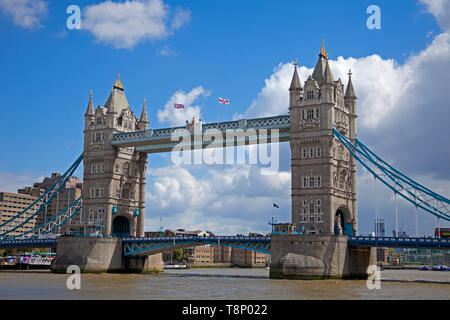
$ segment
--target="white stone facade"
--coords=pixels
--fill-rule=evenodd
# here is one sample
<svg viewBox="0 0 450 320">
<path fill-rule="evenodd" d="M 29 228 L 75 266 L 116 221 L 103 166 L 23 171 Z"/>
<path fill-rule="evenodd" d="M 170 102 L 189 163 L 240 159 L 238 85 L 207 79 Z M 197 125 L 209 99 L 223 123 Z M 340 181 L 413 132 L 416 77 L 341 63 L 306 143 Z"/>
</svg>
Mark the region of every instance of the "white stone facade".
<svg viewBox="0 0 450 320">
<path fill-rule="evenodd" d="M 92 225 L 102 225 L 102 232 L 103 236 L 117 235 L 126 236 L 127 230 L 120 230 L 119 226 L 126 229 L 128 224 L 129 236 L 144 236 L 145 185 L 146 181 L 147 154 L 135 152 L 133 147 L 129 148 L 118 148 L 111 145 L 113 134 L 121 132 L 130 132 L 148 129 L 148 120 L 145 108 L 145 100 L 141 117 L 139 121 L 129 106 L 124 92 L 122 83 L 117 80 L 107 101 L 103 107 L 99 105 L 94 112 L 91 92 L 89 104 L 85 116 L 84 145 L 84 172 L 82 197 L 83 195 L 83 218 L 86 223 Z"/>
<path fill-rule="evenodd" d="M 323 46 L 317 64 L 313 73 L 305 82 L 302 88 L 296 66 L 290 89 L 290 137 L 292 181 L 292 221 L 299 231 L 303 230 L 307 234 L 320 234 L 324 235 L 343 234 L 356 234 L 357 230 L 356 175 L 356 161 L 332 133 L 333 126 L 354 143 L 356 135 L 356 98 L 350 76 L 346 92 L 340 79 L 335 82 L 328 63 L 328 56 Z"/>
</svg>

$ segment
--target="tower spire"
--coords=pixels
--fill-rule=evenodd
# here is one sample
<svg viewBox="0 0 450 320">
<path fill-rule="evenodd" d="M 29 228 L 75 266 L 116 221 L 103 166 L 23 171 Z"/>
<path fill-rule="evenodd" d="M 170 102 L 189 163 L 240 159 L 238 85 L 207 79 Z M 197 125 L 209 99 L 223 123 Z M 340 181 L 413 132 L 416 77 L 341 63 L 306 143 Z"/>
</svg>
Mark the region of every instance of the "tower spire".
<svg viewBox="0 0 450 320">
<path fill-rule="evenodd" d="M 351 69 L 349 69 L 349 73 L 348 74 L 349 78 L 344 98 L 356 98 L 356 96 L 355 91 L 353 86 L 351 77 L 352 75 Z"/>
<path fill-rule="evenodd" d="M 147 130 L 149 125 L 148 114 L 147 116 L 146 105 L 146 98 L 144 98 L 143 103 L 143 107 L 140 119 L 138 123 L 140 130 Z"/>
<path fill-rule="evenodd" d="M 320 49 L 319 58 L 317 63 L 314 69 L 312 76 L 313 79 L 316 80 L 319 85 L 323 82 L 323 78 L 326 67 L 326 63 L 328 60 L 328 55 L 326 50 L 324 46 L 324 39 L 322 42 L 322 46 Z"/>
<path fill-rule="evenodd" d="M 298 90 L 302 90 L 302 87 L 299 78 L 297 70 L 297 64 L 298 66 L 297 59 L 295 59 L 294 64 L 295 67 L 293 76 L 289 90 L 289 91 Z"/>
<path fill-rule="evenodd" d="M 334 78 L 331 72 L 331 70 L 327 59 L 326 63 L 325 70 L 323 75 L 322 84 L 332 84 L 334 82 Z"/>
<path fill-rule="evenodd" d="M 324 46 L 324 42 L 326 41 L 322 40 L 322 47 L 321 47 L 319 56 L 323 56 L 324 58 L 328 59 L 327 51 L 326 50 Z"/>
<path fill-rule="evenodd" d="M 87 116 L 88 115 L 94 115 L 93 98 L 92 100 L 93 94 L 92 90 L 90 90 L 89 97 L 90 95 L 89 101 L 85 115 Z"/>
<path fill-rule="evenodd" d="M 118 73 L 118 81 L 117 79 L 114 83 L 114 88 L 118 89 L 123 91 L 124 89 L 123 84 L 120 79 L 120 73 Z"/>
</svg>

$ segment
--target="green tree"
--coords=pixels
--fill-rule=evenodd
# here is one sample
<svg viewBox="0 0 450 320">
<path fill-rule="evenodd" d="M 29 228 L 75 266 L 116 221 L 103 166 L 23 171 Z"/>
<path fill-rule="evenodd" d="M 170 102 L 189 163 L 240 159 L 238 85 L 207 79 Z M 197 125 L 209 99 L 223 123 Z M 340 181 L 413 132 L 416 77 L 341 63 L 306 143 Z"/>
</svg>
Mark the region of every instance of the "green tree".
<svg viewBox="0 0 450 320">
<path fill-rule="evenodd" d="M 183 249 L 178 249 L 172 252 L 172 256 L 173 260 L 181 260 L 183 257 Z"/>
</svg>

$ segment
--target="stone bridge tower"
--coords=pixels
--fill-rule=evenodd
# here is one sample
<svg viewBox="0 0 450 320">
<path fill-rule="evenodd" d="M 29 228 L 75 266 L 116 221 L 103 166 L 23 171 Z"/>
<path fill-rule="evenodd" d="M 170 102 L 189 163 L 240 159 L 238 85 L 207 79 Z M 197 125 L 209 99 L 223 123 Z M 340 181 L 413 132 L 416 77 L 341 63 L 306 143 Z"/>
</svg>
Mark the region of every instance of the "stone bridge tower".
<svg viewBox="0 0 450 320">
<path fill-rule="evenodd" d="M 144 236 L 145 187 L 146 180 L 147 154 L 135 152 L 133 148 L 119 148 L 112 146 L 110 142 L 114 133 L 135 131 L 148 129 L 149 122 L 146 110 L 145 99 L 140 119 L 138 120 L 129 105 L 124 92 L 124 88 L 119 76 L 113 87 L 108 99 L 103 107 L 99 105 L 94 111 L 92 93 L 90 93 L 90 98 L 85 117 L 84 144 L 84 169 L 82 194 L 83 198 L 83 211 L 84 233 L 92 232 L 93 227 L 101 228 L 101 233 L 105 236 L 135 236 L 140 237 Z"/>
<path fill-rule="evenodd" d="M 329 65 L 327 52 L 322 45 L 317 63 L 313 72 L 304 83 L 302 87 L 297 70 L 297 62 L 289 91 L 290 95 L 290 134 L 292 182 L 292 223 L 296 225 L 298 230 L 304 230 L 305 234 L 340 235 L 355 235 L 357 231 L 356 174 L 356 161 L 332 133 L 333 126 L 354 143 L 356 136 L 356 98 L 351 79 L 351 71 L 345 93 L 341 79 L 335 81 Z"/>
</svg>

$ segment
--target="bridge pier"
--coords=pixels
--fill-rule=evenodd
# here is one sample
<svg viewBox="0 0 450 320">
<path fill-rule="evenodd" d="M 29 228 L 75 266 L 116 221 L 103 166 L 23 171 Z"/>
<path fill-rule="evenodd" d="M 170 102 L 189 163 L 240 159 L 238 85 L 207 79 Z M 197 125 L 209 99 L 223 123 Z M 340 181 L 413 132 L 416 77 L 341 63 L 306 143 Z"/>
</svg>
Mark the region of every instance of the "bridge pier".
<svg viewBox="0 0 450 320">
<path fill-rule="evenodd" d="M 367 279 L 367 268 L 372 264 L 376 264 L 376 255 L 375 248 L 367 247 L 357 247 L 349 246 L 347 242 L 348 236 L 322 235 L 272 235 L 271 242 L 271 255 L 270 278 L 309 279 L 328 279 L 332 278 L 341 279 Z"/>
<path fill-rule="evenodd" d="M 153 271 L 164 271 L 164 266 L 161 253 L 148 256 L 141 256 L 125 257 L 123 254 L 123 246 L 122 239 L 114 237 L 108 238 L 63 236 L 58 238 L 56 257 L 51 265 L 52 272 L 59 273 L 66 273 L 67 268 L 71 265 L 78 265 L 83 273 L 92 272 L 131 273 L 137 273 Z"/>
</svg>

